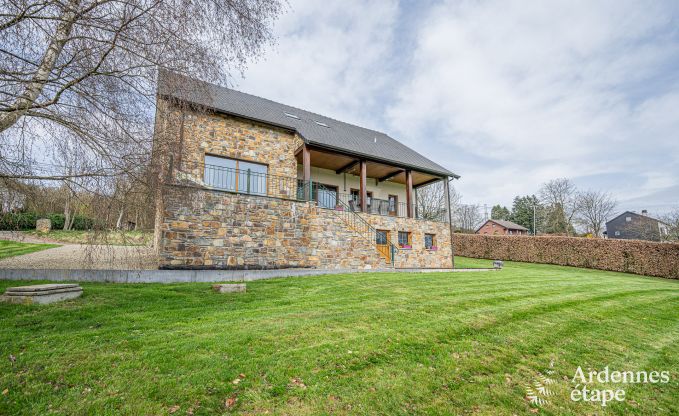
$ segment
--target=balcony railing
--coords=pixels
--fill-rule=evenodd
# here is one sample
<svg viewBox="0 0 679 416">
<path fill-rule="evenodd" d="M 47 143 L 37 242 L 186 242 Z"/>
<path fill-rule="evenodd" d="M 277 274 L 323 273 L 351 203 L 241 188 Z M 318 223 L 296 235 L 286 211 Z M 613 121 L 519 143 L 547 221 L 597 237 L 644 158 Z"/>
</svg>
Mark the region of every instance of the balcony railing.
<svg viewBox="0 0 679 416">
<path fill-rule="evenodd" d="M 273 175 L 267 173 L 205 164 L 188 166 L 185 162 L 177 175 L 177 179 L 186 179 L 191 181 L 202 180 L 202 184 L 213 189 L 245 194 L 265 196 L 302 201 L 316 201 L 319 207 L 339 211 L 362 212 L 360 198 L 357 194 L 338 193 L 334 188 L 328 188 L 312 181 L 306 183 L 303 179 Z M 366 203 L 366 208 L 365 212 L 369 214 L 404 218 L 408 217 L 407 206 L 406 202 L 398 202 L 369 197 Z M 431 212 L 418 212 L 417 206 L 413 206 L 413 218 L 441 222 L 447 222 L 445 208 Z"/>
</svg>

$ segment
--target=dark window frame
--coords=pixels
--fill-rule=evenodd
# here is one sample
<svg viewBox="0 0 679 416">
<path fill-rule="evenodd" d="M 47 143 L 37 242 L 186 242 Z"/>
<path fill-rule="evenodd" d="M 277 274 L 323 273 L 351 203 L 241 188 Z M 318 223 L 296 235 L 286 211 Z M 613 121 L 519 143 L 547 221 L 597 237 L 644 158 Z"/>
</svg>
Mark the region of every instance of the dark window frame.
<svg viewBox="0 0 679 416">
<path fill-rule="evenodd" d="M 433 247 L 437 247 L 436 242 L 436 234 L 429 233 L 425 233 L 424 236 L 424 245 L 426 250 L 432 250 Z M 431 244 L 428 245 L 427 242 L 427 237 L 431 237 Z"/>
<path fill-rule="evenodd" d="M 411 247 L 412 249 L 412 233 L 408 231 L 398 231 L 398 241 L 399 247 L 403 248 L 403 246 L 407 245 Z M 405 244 L 402 240 L 402 235 L 405 234 L 406 240 Z"/>
</svg>

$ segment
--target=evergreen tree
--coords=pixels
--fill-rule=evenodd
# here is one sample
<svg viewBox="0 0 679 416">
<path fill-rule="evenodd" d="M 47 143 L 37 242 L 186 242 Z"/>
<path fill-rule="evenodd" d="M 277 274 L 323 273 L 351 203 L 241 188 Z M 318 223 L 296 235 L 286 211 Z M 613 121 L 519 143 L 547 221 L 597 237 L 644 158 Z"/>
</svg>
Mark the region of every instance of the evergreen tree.
<svg viewBox="0 0 679 416">
<path fill-rule="evenodd" d="M 498 204 L 498 205 L 493 206 L 491 210 L 491 219 L 500 220 L 509 220 L 511 215 L 511 214 L 510 210 L 506 207 L 502 206 Z"/>
<path fill-rule="evenodd" d="M 534 233 L 533 224 L 534 226 L 534 206 L 535 208 L 535 216 L 536 228 L 541 232 L 541 219 L 543 208 L 535 195 L 521 196 L 523 197 L 517 196 L 514 198 L 512 211 L 510 221 L 523 226 L 529 229 L 530 234 Z"/>
</svg>

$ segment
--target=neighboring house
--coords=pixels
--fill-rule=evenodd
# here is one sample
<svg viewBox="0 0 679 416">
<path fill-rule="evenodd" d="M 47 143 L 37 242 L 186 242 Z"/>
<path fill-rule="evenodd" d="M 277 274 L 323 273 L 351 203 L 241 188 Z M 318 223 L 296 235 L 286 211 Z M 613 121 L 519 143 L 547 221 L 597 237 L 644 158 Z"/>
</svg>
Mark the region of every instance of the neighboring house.
<svg viewBox="0 0 679 416">
<path fill-rule="evenodd" d="M 489 235 L 524 235 L 528 234 L 528 229 L 522 226 L 506 220 L 502 220 L 488 219 L 482 226 L 477 229 L 476 234 Z"/>
<path fill-rule="evenodd" d="M 419 219 L 415 210 L 417 188 L 442 180 L 447 194 L 450 180 L 459 176 L 383 133 L 349 124 L 262 98 L 169 73 L 160 73 L 154 141 L 154 161 L 162 170 L 163 191 L 158 201 L 156 232 L 161 268 L 227 268 L 250 269 L 295 267 L 360 269 L 389 267 L 448 268 L 453 264 L 449 211 L 444 208 L 438 221 Z"/>
<path fill-rule="evenodd" d="M 641 214 L 629 211 L 624 212 L 606 223 L 606 237 L 613 239 L 635 239 L 655 241 L 659 241 L 670 232 L 667 224 L 655 218 L 649 217 L 646 210 L 642 210 Z"/>
</svg>

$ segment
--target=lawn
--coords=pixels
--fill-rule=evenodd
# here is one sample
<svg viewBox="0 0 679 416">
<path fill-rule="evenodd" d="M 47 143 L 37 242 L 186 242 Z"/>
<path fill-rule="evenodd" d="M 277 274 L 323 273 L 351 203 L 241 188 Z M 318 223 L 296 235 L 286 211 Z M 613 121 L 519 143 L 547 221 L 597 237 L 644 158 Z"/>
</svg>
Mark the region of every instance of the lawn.
<svg viewBox="0 0 679 416">
<path fill-rule="evenodd" d="M 0 259 L 26 254 L 51 248 L 58 247 L 58 245 L 54 244 L 35 244 L 11 241 L 4 240 L 0 240 Z"/>
<path fill-rule="evenodd" d="M 463 273 L 395 274 L 356 274 L 280 279 L 248 283 L 248 294 L 212 294 L 209 284 L 84 284 L 84 297 L 63 304 L 43 306 L 0 305 L 0 391 L 0 414 L 217 414 L 224 413 L 305 415 L 310 414 L 575 414 L 602 414 L 601 405 L 570 401 L 576 367 L 630 371 L 670 371 L 671 381 L 664 384 L 595 384 L 593 388 L 625 388 L 627 401 L 609 403 L 605 414 L 679 414 L 679 282 L 618 273 L 544 265 L 508 263 L 502 271 Z M 554 381 L 547 403 L 537 408 L 526 401 L 526 388 L 539 379 L 538 372 Z M 490 262 L 461 258 L 457 265 L 488 266 Z M 1 281 L 1 289 L 18 283 Z"/>
<path fill-rule="evenodd" d="M 139 245 L 150 245 L 153 237 L 153 233 L 148 231 L 120 231 L 116 230 L 108 231 L 93 231 L 71 230 L 52 230 L 48 233 L 41 233 L 35 230 L 23 231 L 28 235 L 48 238 L 52 240 L 65 243 L 80 244 L 128 245 L 134 246 Z"/>
</svg>

